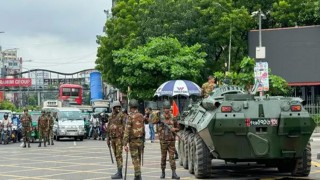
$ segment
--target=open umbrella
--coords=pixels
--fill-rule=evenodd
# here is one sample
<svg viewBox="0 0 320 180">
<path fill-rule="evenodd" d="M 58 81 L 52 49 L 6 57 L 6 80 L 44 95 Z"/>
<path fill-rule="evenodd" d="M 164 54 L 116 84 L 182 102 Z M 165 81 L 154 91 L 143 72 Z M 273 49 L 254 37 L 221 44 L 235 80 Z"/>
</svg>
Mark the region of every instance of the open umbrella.
<svg viewBox="0 0 320 180">
<path fill-rule="evenodd" d="M 168 81 L 159 86 L 159 87 L 155 93 L 154 96 L 174 96 L 179 95 L 188 96 L 193 95 L 200 96 L 201 94 L 201 88 L 195 83 L 191 81 L 185 80 L 172 80 Z"/>
</svg>

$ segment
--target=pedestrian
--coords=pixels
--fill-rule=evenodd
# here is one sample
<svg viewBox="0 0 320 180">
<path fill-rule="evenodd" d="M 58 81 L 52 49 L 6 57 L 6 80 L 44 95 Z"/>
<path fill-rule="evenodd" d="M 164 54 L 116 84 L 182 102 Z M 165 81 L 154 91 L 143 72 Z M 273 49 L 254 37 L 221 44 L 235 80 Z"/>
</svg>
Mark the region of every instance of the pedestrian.
<svg viewBox="0 0 320 180">
<path fill-rule="evenodd" d="M 24 109 L 24 113 L 20 118 L 23 129 L 22 133 L 23 135 L 23 141 L 24 143 L 23 148 L 26 148 L 26 143 L 28 143 L 28 148 L 32 147 L 30 145 L 30 135 L 32 124 L 32 119 L 30 115 L 28 113 L 28 109 L 26 108 Z"/>
<path fill-rule="evenodd" d="M 48 145 L 54 145 L 53 139 L 54 133 L 53 135 L 53 130 L 54 120 L 53 115 L 52 117 L 50 111 L 47 111 L 47 118 L 49 122 L 48 122 L 49 124 L 48 133 L 47 135 Z"/>
<path fill-rule="evenodd" d="M 215 85 L 215 78 L 213 76 L 209 76 L 208 78 L 208 82 L 207 82 L 202 85 L 202 89 L 201 94 L 203 97 L 203 98 L 207 98 L 209 95 L 214 89 Z"/>
<path fill-rule="evenodd" d="M 38 147 L 41 147 L 42 139 L 44 143 L 44 147 L 46 147 L 47 137 L 50 125 L 49 124 L 49 120 L 44 109 L 43 111 L 42 109 L 40 117 L 38 118 L 38 122 L 39 138 L 39 143 Z"/>
<path fill-rule="evenodd" d="M 138 107 L 139 105 L 137 100 L 133 99 L 131 99 L 129 103 L 130 111 L 129 117 L 126 126 L 123 140 L 124 148 L 124 149 L 127 153 L 130 148 L 131 159 L 132 157 L 132 162 L 134 166 L 134 180 L 140 180 L 142 179 L 141 174 L 141 162 L 143 154 L 144 148 L 145 129 L 144 126 L 144 119 L 142 114 L 138 112 Z M 128 149 L 128 145 L 129 143 L 129 147 Z"/>
<path fill-rule="evenodd" d="M 114 157 L 116 158 L 117 167 L 117 171 L 116 174 L 112 175 L 110 179 L 122 179 L 123 158 L 122 155 L 123 149 L 123 139 L 125 127 L 125 116 L 122 112 L 121 109 L 121 105 L 119 101 L 115 101 L 111 104 L 112 112 L 112 113 L 108 120 L 108 125 L 106 130 L 107 136 L 107 143 L 110 148 L 110 143 L 111 145 L 114 153 Z"/>
<path fill-rule="evenodd" d="M 165 173 L 166 163 L 167 153 L 169 153 L 169 160 L 172 172 L 172 179 L 180 179 L 180 178 L 176 173 L 176 164 L 174 159 L 175 149 L 175 140 L 176 138 L 175 133 L 179 131 L 178 124 L 176 120 L 170 112 L 170 110 L 171 106 L 169 101 L 164 101 L 163 104 L 163 112 L 160 116 L 160 113 L 159 113 L 151 119 L 153 123 L 158 125 L 158 133 L 160 142 L 161 152 L 161 168 L 162 172 L 160 178 L 163 179 L 165 178 Z"/>
<path fill-rule="evenodd" d="M 145 114 L 144 119 L 145 117 L 145 122 L 148 123 L 150 138 L 151 143 L 153 143 L 155 139 L 155 136 L 154 125 L 151 121 L 152 112 L 152 108 L 150 107 L 149 107 L 145 109 Z"/>
</svg>

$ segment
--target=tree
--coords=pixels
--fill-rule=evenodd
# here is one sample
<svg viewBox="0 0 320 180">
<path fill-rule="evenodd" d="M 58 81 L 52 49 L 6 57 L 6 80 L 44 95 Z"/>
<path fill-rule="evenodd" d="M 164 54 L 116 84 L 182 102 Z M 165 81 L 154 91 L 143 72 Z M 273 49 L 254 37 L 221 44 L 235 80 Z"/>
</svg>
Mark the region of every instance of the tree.
<svg viewBox="0 0 320 180">
<path fill-rule="evenodd" d="M 159 85 L 166 81 L 173 79 L 186 79 L 197 82 L 201 78 L 200 71 L 204 66 L 206 53 L 198 51 L 202 47 L 198 44 L 190 47 L 186 46 L 182 46 L 180 42 L 176 38 L 163 37 L 156 38 L 153 38 L 144 46 L 133 49 L 123 49 L 113 52 L 114 61 L 117 66 L 122 69 L 122 74 L 118 76 L 117 81 L 118 87 L 122 92 L 126 92 L 129 85 L 131 90 L 131 96 L 142 99 L 151 98 Z"/>
<path fill-rule="evenodd" d="M 138 10 L 138 0 L 118 0 L 116 6 L 112 9 L 113 17 L 106 22 L 106 36 L 97 36 L 97 42 L 100 46 L 97 53 L 96 67 L 102 74 L 103 79 L 113 85 L 118 85 L 116 80 L 118 76 L 122 71 L 119 67 L 114 64 L 112 55 L 112 51 L 121 49 L 122 48 L 128 47 L 135 37 L 138 30 L 137 22 L 136 18 Z"/>
<path fill-rule="evenodd" d="M 232 41 L 231 56 L 231 72 L 238 72 L 242 69 L 241 60 L 248 55 L 248 30 L 258 28 L 257 19 L 250 16 L 252 12 L 260 9 L 266 14 L 267 19 L 262 21 L 262 28 L 287 27 L 298 25 L 312 25 L 320 23 L 320 5 L 319 0 L 258 0 L 254 1 L 248 0 L 143 0 L 117 0 L 117 4 L 112 10 L 113 17 L 107 20 L 106 25 L 106 36 L 97 36 L 97 41 L 99 45 L 96 63 L 96 67 L 102 74 L 103 80 L 123 90 L 127 90 L 120 82 L 118 78 L 123 72 L 121 64 L 116 64 L 113 53 L 116 51 L 124 48 L 128 50 L 136 49 L 140 46 L 145 46 L 152 38 L 165 36 L 175 38 L 180 42 L 182 46 L 192 46 L 198 43 L 201 47 L 200 51 L 206 53 L 205 62 L 205 66 L 199 71 L 202 81 L 207 75 L 217 71 L 225 71 L 225 65 L 228 61 L 228 54 L 230 31 L 231 26 L 231 37 Z M 229 75 L 236 76 L 242 80 L 247 79 L 245 73 L 239 74 L 233 73 Z"/>
<path fill-rule="evenodd" d="M 219 84 L 222 84 L 222 82 L 226 77 L 231 80 L 232 84 L 237 85 L 244 88 L 245 89 L 247 89 L 253 85 L 254 81 L 254 72 L 255 60 L 249 57 L 244 57 L 240 64 L 240 68 L 241 70 L 237 72 L 228 72 L 226 75 L 222 72 L 217 72 L 214 74 L 216 78 L 220 80 Z M 269 68 L 269 89 L 268 93 L 272 95 L 289 95 L 291 91 L 290 92 L 290 88 L 285 80 L 279 76 L 271 74 L 271 70 Z"/>
<path fill-rule="evenodd" d="M 15 111 L 16 109 L 16 107 L 12 102 L 8 101 L 2 101 L 0 104 L 0 109 L 8 110 Z"/>
<path fill-rule="evenodd" d="M 313 25 L 318 24 L 320 23 L 320 1 L 318 0 L 277 0 L 277 1 L 273 3 L 273 7 L 271 11 L 271 15 L 274 20 L 274 26 L 277 27 L 285 27 Z"/>
</svg>

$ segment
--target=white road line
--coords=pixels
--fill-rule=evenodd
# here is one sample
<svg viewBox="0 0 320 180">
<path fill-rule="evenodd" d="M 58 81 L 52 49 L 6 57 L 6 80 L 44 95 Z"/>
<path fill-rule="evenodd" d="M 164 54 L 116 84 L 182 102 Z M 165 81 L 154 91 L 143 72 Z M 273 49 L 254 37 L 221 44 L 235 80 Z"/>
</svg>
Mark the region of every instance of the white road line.
<svg viewBox="0 0 320 180">
<path fill-rule="evenodd" d="M 76 141 L 74 141 L 74 146 L 76 146 Z"/>
</svg>

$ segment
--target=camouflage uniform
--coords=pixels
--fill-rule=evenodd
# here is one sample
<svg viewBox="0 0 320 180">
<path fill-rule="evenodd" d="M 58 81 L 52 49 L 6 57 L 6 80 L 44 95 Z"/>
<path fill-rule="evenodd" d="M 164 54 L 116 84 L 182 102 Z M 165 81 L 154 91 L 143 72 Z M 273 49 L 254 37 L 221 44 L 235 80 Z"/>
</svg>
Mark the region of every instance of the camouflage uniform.
<svg viewBox="0 0 320 180">
<path fill-rule="evenodd" d="M 131 155 L 133 165 L 134 165 L 135 176 L 134 180 L 140 180 L 141 178 L 141 159 L 143 151 L 144 145 L 144 135 L 145 137 L 144 120 L 143 115 L 136 110 L 135 111 L 129 114 L 129 117 L 126 126 L 123 141 L 124 146 L 127 146 L 128 142 Z M 130 108 L 134 106 L 130 106 L 130 102 L 129 104 Z M 134 101 L 133 99 L 129 102 Z"/>
<path fill-rule="evenodd" d="M 119 175 L 122 179 L 123 156 L 122 158 L 123 145 L 123 141 L 122 143 L 125 127 L 125 116 L 121 111 L 119 112 L 113 112 L 108 121 L 109 121 L 106 131 L 108 139 L 108 141 L 111 141 L 111 145 L 116 159 L 118 171 Z M 117 178 L 113 178 L 111 179 L 115 179 Z"/>
<path fill-rule="evenodd" d="M 203 84 L 202 87 L 202 95 L 204 98 L 208 97 L 211 92 L 213 91 L 215 85 L 216 84 L 207 82 Z"/>
<path fill-rule="evenodd" d="M 28 147 L 30 147 L 30 130 L 32 126 L 32 119 L 30 115 L 26 113 L 21 116 L 21 122 L 23 129 L 22 133 L 23 137 L 24 145 L 23 147 L 25 148 L 26 146 L 26 142 L 28 142 Z M 27 111 L 29 110 L 25 110 L 25 112 Z"/>
<path fill-rule="evenodd" d="M 47 137 L 48 139 L 48 145 L 54 145 L 53 138 L 54 134 L 53 136 L 53 131 L 54 119 L 52 115 L 51 117 L 50 111 L 47 115 L 49 126 Z"/>
<path fill-rule="evenodd" d="M 177 176 L 175 172 L 176 168 L 176 164 L 174 159 L 175 151 L 175 134 L 170 130 L 173 128 L 177 128 L 178 130 L 178 123 L 177 121 L 169 111 L 167 112 L 169 113 L 163 113 L 159 118 L 159 115 L 154 115 L 152 119 L 153 123 L 158 125 L 158 133 L 160 142 L 161 152 L 161 164 L 162 174 L 160 178 L 165 178 L 165 171 L 166 165 L 167 151 L 169 154 L 169 160 L 171 168 L 173 173 L 172 175 L 172 179 L 177 179 L 181 178 Z M 167 128 L 166 124 L 167 125 L 169 126 Z"/>
<path fill-rule="evenodd" d="M 38 147 L 41 147 L 41 143 L 43 139 L 44 145 L 45 148 L 46 146 L 47 138 L 49 127 L 49 120 L 45 113 L 43 112 L 41 116 L 38 119 L 38 128 L 40 133 L 39 134 L 39 143 Z"/>
</svg>

